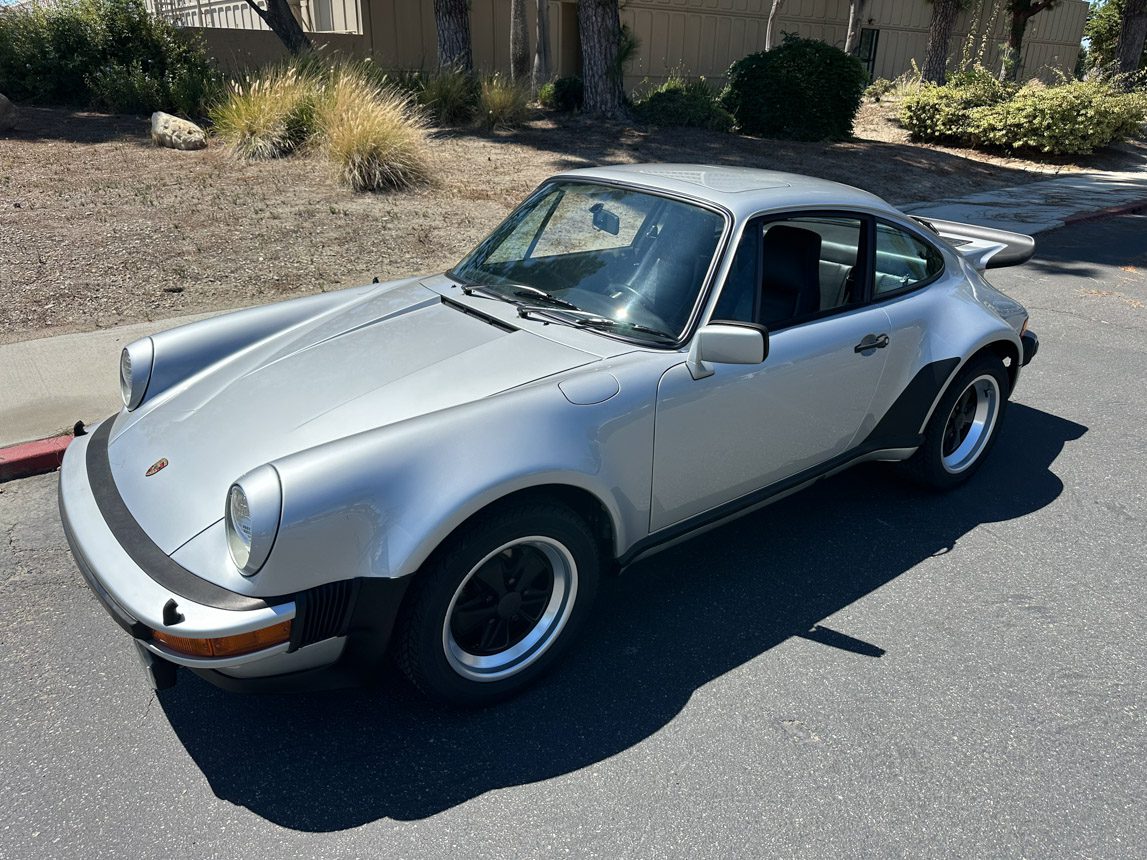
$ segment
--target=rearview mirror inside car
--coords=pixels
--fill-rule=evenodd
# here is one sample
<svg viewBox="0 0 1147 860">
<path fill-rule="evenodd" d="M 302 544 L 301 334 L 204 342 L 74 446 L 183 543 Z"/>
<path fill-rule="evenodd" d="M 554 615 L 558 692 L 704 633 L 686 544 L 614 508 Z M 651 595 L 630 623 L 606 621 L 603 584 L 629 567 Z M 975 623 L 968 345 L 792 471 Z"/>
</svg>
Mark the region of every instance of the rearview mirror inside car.
<svg viewBox="0 0 1147 860">
<path fill-rule="evenodd" d="M 591 206 L 590 210 L 593 214 L 592 225 L 595 229 L 608 233 L 615 236 L 620 232 L 620 219 L 618 215 L 606 209 L 603 203 L 599 202 Z"/>
</svg>

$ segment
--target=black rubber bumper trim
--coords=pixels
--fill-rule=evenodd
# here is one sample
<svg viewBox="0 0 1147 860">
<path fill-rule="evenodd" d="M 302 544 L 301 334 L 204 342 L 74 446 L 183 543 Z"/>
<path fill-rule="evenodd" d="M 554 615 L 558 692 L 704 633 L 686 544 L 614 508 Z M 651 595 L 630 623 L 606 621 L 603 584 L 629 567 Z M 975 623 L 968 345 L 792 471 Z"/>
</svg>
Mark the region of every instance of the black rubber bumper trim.
<svg viewBox="0 0 1147 860">
<path fill-rule="evenodd" d="M 94 575 L 72 536 L 70 529 L 65 526 L 64 531 L 76 565 L 92 593 L 118 625 L 136 639 L 150 639 L 152 632 L 148 627 L 135 619 L 114 600 Z"/>
<path fill-rule="evenodd" d="M 1027 366 L 1038 352 L 1039 346 L 1039 340 L 1035 332 L 1029 330 L 1024 333 L 1021 338 L 1023 349 L 1023 358 L 1020 366 Z"/>
<path fill-rule="evenodd" d="M 272 598 L 256 598 L 235 593 L 205 580 L 173 561 L 146 533 L 129 511 L 116 486 L 110 466 L 108 446 L 113 420 L 108 418 L 93 434 L 88 445 L 86 467 L 91 491 L 106 524 L 125 551 L 140 568 L 156 582 L 173 593 L 201 605 L 232 611 L 249 611 L 289 602 L 290 597 Z"/>
</svg>

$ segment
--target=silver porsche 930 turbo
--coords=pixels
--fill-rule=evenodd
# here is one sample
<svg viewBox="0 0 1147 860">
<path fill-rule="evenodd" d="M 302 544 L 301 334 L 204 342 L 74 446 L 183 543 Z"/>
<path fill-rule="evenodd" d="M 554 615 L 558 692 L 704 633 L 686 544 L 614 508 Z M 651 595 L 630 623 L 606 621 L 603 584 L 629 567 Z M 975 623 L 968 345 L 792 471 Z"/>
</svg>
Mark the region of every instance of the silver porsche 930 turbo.
<svg viewBox="0 0 1147 860">
<path fill-rule="evenodd" d="M 871 194 L 829 181 L 761 170 L 688 165 L 640 165 L 570 171 L 547 180 L 450 272 L 305 297 L 219 316 L 130 343 L 121 358 L 122 410 L 77 438 L 67 451 L 59 482 L 63 522 L 76 560 L 93 592 L 134 641 L 152 684 L 167 687 L 181 665 L 225 687 L 260 689 L 341 684 L 371 678 L 389 656 L 422 692 L 444 702 L 480 705 L 513 693 L 547 672 L 575 637 L 591 608 L 599 576 L 863 460 L 897 461 L 916 481 L 943 490 L 967 480 L 984 461 L 999 431 L 1010 393 L 1039 346 L 1024 308 L 988 284 L 983 269 L 1025 262 L 1035 247 L 1030 237 L 966 225 L 912 219 Z"/>
</svg>

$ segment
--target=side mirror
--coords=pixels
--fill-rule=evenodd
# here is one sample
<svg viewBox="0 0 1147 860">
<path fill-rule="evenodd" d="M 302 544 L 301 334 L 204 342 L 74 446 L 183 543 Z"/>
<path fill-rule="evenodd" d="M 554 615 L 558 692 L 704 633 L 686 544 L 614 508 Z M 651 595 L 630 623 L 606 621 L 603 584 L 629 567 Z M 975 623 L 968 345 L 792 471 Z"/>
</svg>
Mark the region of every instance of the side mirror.
<svg viewBox="0 0 1147 860">
<path fill-rule="evenodd" d="M 713 374 L 714 370 L 708 363 L 720 363 L 750 365 L 762 363 L 768 355 L 768 331 L 764 326 L 748 323 L 717 321 L 704 326 L 697 331 L 690 349 L 687 366 L 694 379 L 701 379 Z"/>
</svg>

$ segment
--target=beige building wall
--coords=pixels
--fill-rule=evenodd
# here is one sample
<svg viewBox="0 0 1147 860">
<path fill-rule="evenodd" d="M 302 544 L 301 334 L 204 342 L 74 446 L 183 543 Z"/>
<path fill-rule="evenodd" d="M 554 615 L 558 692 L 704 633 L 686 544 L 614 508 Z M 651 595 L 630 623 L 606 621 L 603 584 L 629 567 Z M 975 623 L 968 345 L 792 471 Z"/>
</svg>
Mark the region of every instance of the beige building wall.
<svg viewBox="0 0 1147 860">
<path fill-rule="evenodd" d="M 626 66 L 625 83 L 628 91 L 661 82 L 672 73 L 692 77 L 703 75 L 719 84 L 732 61 L 765 48 L 765 34 L 771 0 L 622 0 L 622 20 L 640 40 L 636 58 Z M 437 43 L 432 0 L 358 0 L 357 34 L 313 33 L 316 43 L 353 56 L 369 56 L 382 67 L 411 70 L 435 67 Z M 873 70 L 875 77 L 893 78 L 924 62 L 932 6 L 925 0 L 868 0 L 862 26 L 878 31 Z M 1065 0 L 1030 20 L 1025 40 L 1022 75 L 1050 79 L 1061 73 L 1070 75 L 1076 62 L 1088 7 L 1086 0 Z M 978 59 L 990 68 L 996 65 L 1008 22 L 1000 0 L 974 0 L 957 21 L 951 47 L 952 67 Z M 843 47 L 847 28 L 848 0 L 786 0 L 778 17 L 776 40 L 788 31 Z M 509 70 L 509 0 L 471 0 L 471 31 L 475 65 L 484 73 Z M 271 32 L 225 28 L 250 26 L 241 22 L 203 27 L 209 49 L 232 71 L 284 56 Z M 550 53 L 556 75 L 577 75 L 579 68 L 576 3 L 571 0 L 550 0 Z M 157 0 L 163 3 L 208 5 L 206 0 Z M 533 3 L 527 4 L 531 41 L 535 30 Z M 219 7 L 241 11 L 241 3 L 219 1 Z M 310 0 L 339 3 L 345 0 Z"/>
<path fill-rule="evenodd" d="M 655 84 L 673 73 L 722 79 L 732 61 L 765 48 L 765 36 L 771 0 L 625 0 L 621 18 L 640 40 L 639 56 L 627 69 L 627 88 L 638 87 L 645 78 Z M 924 62 L 932 7 L 926 0 L 868 0 L 861 25 L 878 31 L 874 77 L 893 78 Z M 1086 0 L 1065 0 L 1051 10 L 1038 14 L 1030 22 L 1025 36 L 1023 75 L 1051 79 L 1059 70 L 1069 75 L 1075 67 L 1088 7 Z M 779 14 L 774 41 L 787 31 L 843 48 L 847 32 L 848 0 L 786 0 Z M 957 21 L 952 41 L 951 65 L 960 64 L 971 33 L 974 48 L 968 58 L 979 56 L 991 68 L 998 60 L 1000 44 L 1005 40 L 1007 21 L 1002 12 L 992 17 L 993 8 L 1004 5 L 997 0 L 974 0 Z"/>
</svg>

